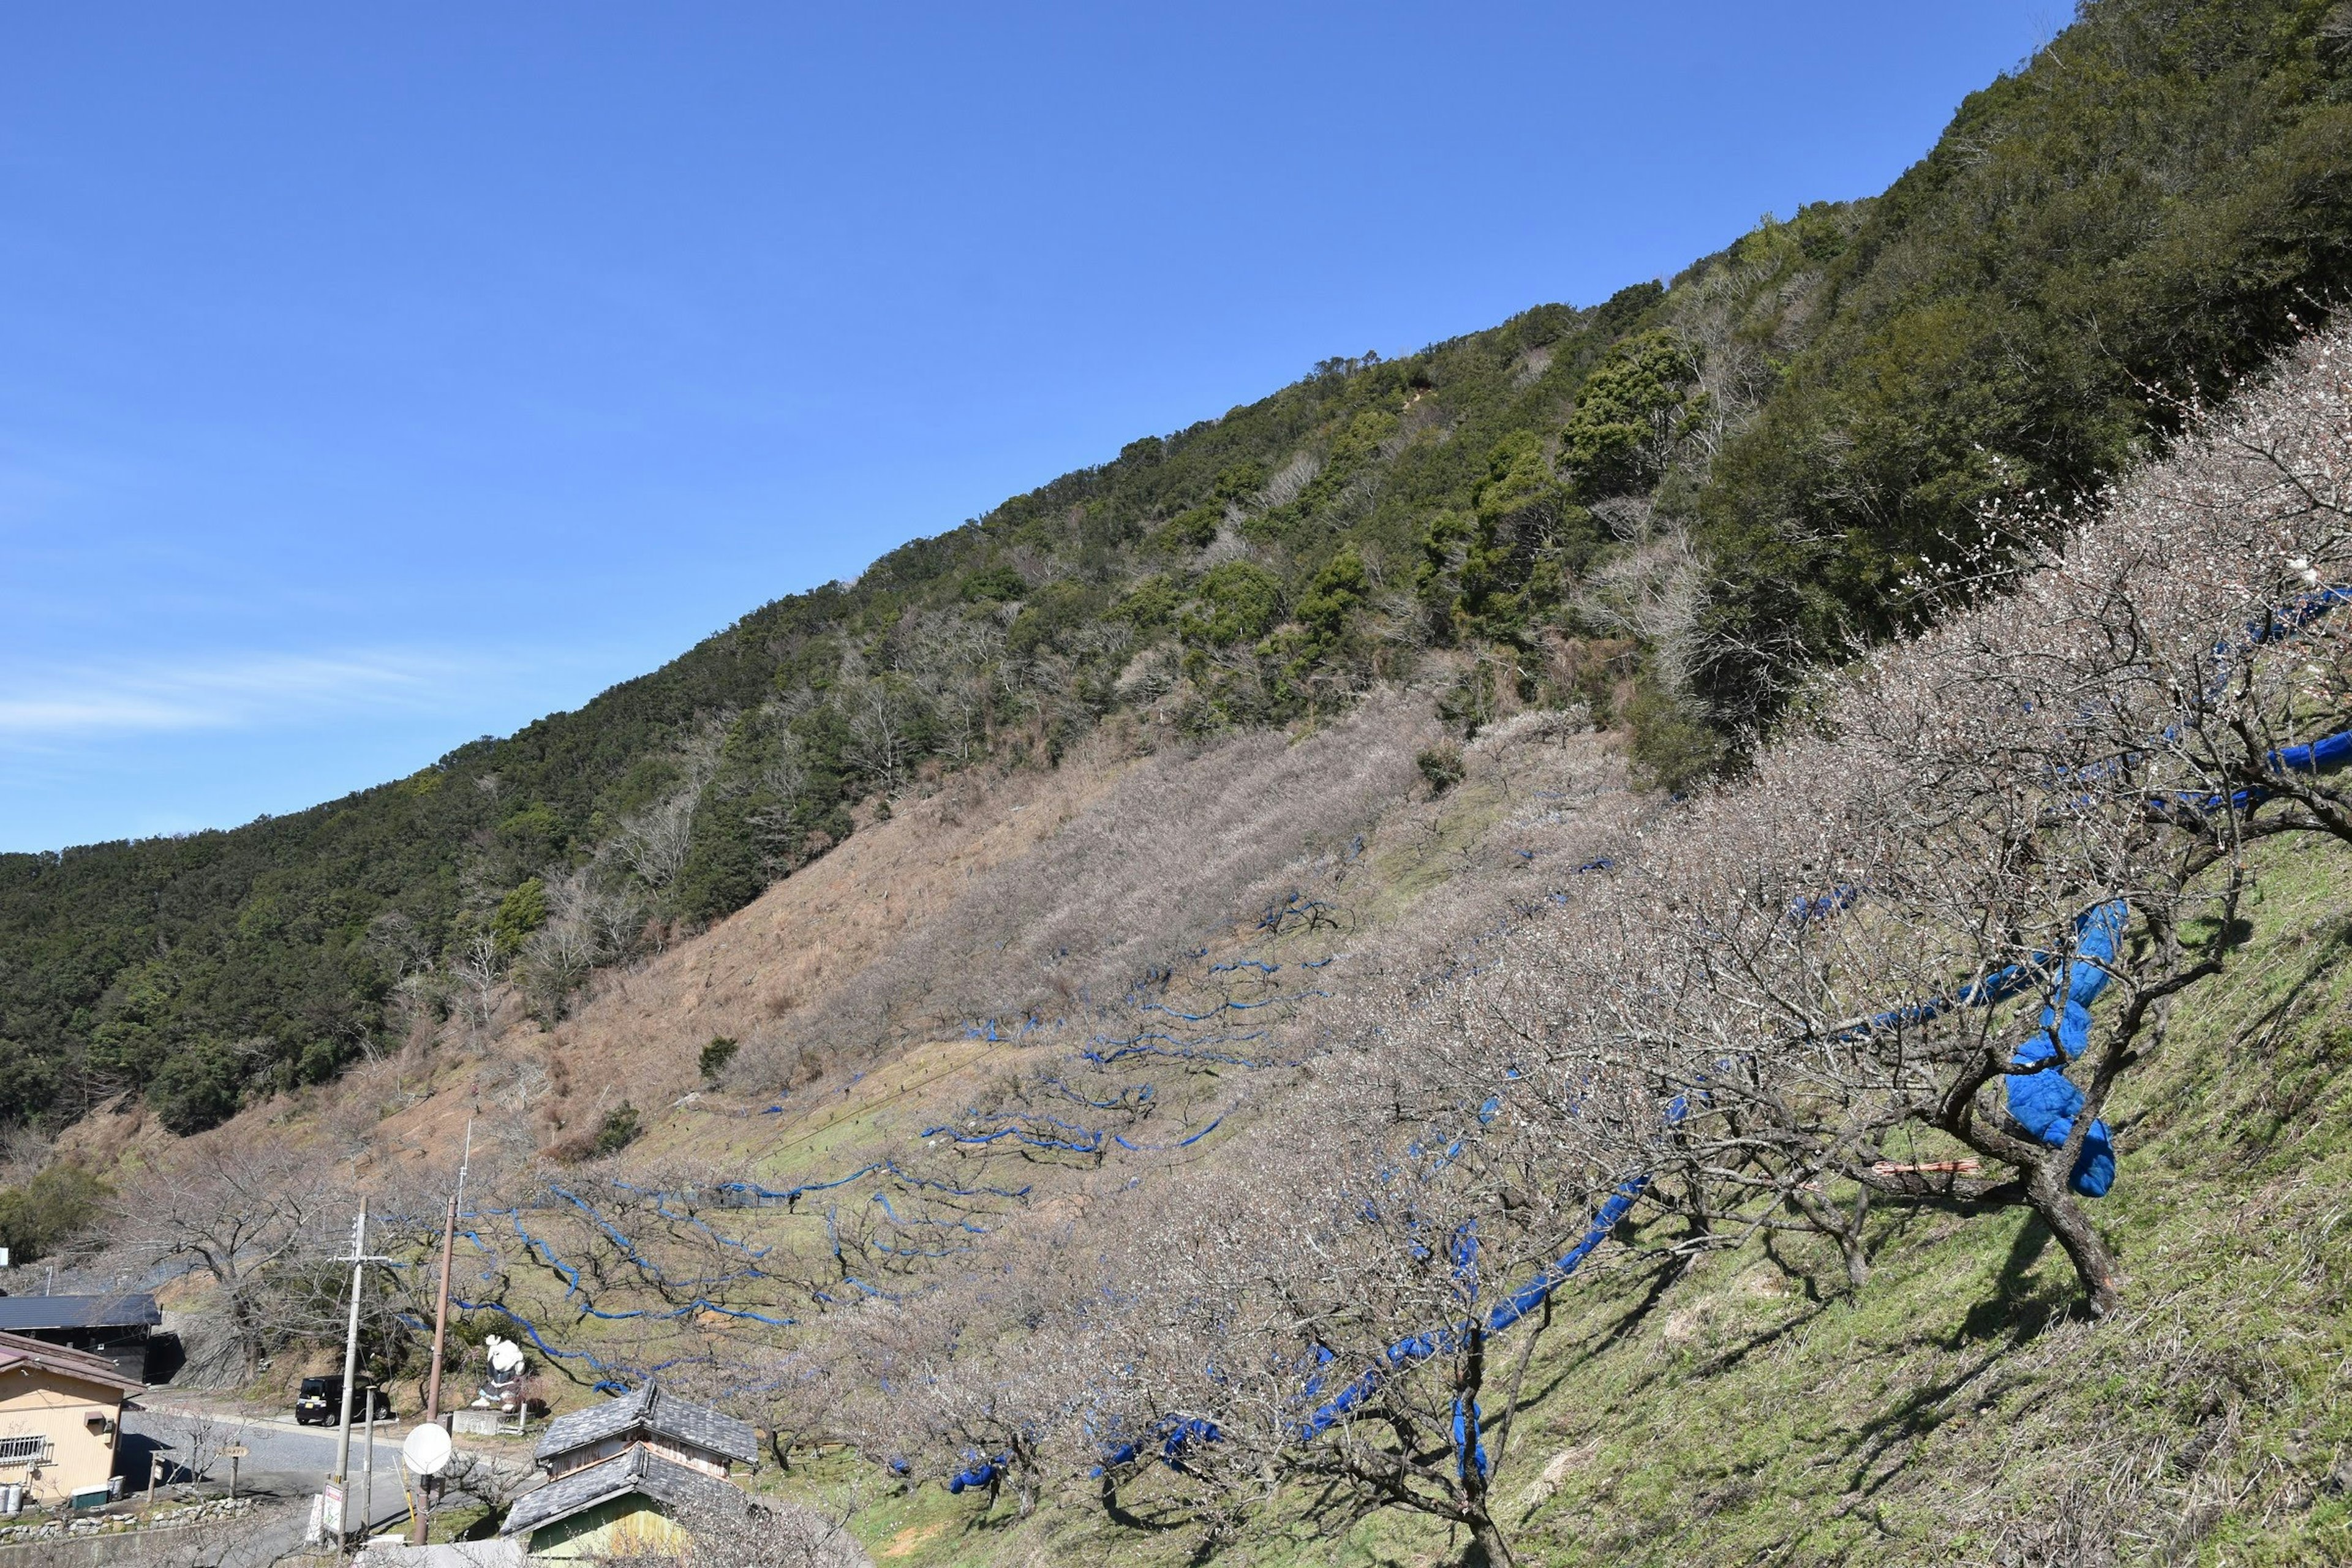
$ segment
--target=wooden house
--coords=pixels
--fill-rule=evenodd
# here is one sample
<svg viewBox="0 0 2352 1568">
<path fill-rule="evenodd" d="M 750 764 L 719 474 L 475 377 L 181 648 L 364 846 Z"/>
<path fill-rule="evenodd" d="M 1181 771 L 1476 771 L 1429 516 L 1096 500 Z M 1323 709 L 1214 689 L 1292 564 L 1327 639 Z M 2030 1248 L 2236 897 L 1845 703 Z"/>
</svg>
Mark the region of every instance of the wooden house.
<svg viewBox="0 0 2352 1568">
<path fill-rule="evenodd" d="M 685 1542 L 679 1518 L 702 1510 L 743 1510 L 749 1500 L 728 1479 L 734 1465 L 757 1461 L 757 1434 L 745 1423 L 668 1394 L 650 1383 L 628 1395 L 551 1421 L 534 1455 L 549 1483 L 515 1502 L 500 1533 L 526 1539 L 531 1558 L 590 1561 L 673 1552 Z"/>
<path fill-rule="evenodd" d="M 0 1331 L 0 1487 L 24 1486 L 26 1502 L 103 1501 L 114 1472 L 121 1413 L 127 1397 L 145 1385 L 122 1373 L 106 1357 Z"/>
</svg>

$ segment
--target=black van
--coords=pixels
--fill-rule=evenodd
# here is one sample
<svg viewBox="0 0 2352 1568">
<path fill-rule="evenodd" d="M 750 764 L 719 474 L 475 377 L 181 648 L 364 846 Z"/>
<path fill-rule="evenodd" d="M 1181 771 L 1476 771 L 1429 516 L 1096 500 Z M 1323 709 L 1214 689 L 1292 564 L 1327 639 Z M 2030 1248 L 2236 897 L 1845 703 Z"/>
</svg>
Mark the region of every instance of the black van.
<svg viewBox="0 0 2352 1568">
<path fill-rule="evenodd" d="M 305 1377 L 300 1384 L 294 1409 L 297 1424 L 328 1426 L 339 1425 L 341 1417 L 342 1379 L 338 1375 Z M 388 1394 L 381 1387 L 362 1384 L 353 1398 L 352 1415 L 355 1422 L 363 1420 L 372 1399 L 378 1420 L 390 1418 L 394 1413 Z"/>
</svg>

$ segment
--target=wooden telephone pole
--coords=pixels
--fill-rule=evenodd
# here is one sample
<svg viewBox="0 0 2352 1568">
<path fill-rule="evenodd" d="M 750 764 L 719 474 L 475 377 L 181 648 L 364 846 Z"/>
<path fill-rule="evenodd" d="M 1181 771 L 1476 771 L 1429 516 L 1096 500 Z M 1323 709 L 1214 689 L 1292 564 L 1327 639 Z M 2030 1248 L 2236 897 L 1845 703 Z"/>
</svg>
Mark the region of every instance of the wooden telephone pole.
<svg viewBox="0 0 2352 1568">
<path fill-rule="evenodd" d="M 454 1252 L 454 1235 L 470 1157 L 471 1121 L 469 1118 L 457 1184 L 446 1208 L 430 1365 L 428 1373 L 425 1424 L 438 1424 L 441 1420 L 440 1397 Z M 412 1505 L 412 1543 L 425 1545 L 429 1521 L 429 1500 L 426 1509 L 421 1511 Z M 428 1496 L 438 1488 L 434 1477 L 420 1478 L 420 1490 Z"/>
</svg>

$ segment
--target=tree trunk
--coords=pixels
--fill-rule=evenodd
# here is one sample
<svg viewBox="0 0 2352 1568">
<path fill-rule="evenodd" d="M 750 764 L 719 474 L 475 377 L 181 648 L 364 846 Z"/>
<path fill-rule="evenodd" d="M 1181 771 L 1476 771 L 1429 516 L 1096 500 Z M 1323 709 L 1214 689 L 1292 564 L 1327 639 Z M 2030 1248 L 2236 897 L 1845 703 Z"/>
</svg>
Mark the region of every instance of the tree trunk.
<svg viewBox="0 0 2352 1568">
<path fill-rule="evenodd" d="M 223 1289 L 229 1294 L 231 1331 L 241 1358 L 246 1381 L 249 1385 L 259 1375 L 259 1363 L 265 1348 L 262 1326 L 256 1321 L 251 1303 L 241 1288 L 241 1280 L 225 1283 Z"/>
<path fill-rule="evenodd" d="M 1465 1568 L 1515 1568 L 1517 1561 L 1500 1530 L 1482 1508 L 1475 1509 L 1468 1521 L 1473 1536 L 1471 1548 L 1465 1560 Z"/>
<path fill-rule="evenodd" d="M 2105 1320 L 2120 1305 L 2120 1291 L 2112 1256 L 2067 1185 L 2067 1173 L 2054 1172 L 2047 1162 L 2038 1166 L 2028 1184 L 2028 1203 L 2059 1241 L 2075 1269 L 2084 1294 L 2084 1303 L 2094 1319 Z"/>
<path fill-rule="evenodd" d="M 1850 1288 L 1858 1293 L 1866 1283 L 1870 1268 L 1869 1261 L 1858 1236 L 1841 1235 L 1839 1239 Z"/>
<path fill-rule="evenodd" d="M 1869 1211 L 1870 1189 L 1864 1185 L 1857 1187 L 1853 1206 L 1838 1236 L 1850 1286 L 1858 1294 L 1866 1282 L 1870 1269 L 1868 1256 L 1864 1249 L 1864 1236 Z"/>
</svg>

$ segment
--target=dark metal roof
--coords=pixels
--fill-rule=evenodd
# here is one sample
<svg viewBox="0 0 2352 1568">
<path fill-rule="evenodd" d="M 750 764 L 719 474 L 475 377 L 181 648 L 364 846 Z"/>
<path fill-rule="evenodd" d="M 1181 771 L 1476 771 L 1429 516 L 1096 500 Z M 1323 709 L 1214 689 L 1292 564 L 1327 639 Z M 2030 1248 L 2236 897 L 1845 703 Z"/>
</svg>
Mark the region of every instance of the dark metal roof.
<svg viewBox="0 0 2352 1568">
<path fill-rule="evenodd" d="M 110 1294 L 0 1296 L 0 1331 L 23 1331 L 104 1328 L 154 1327 L 163 1320 L 153 1295 L 144 1292 L 119 1292 Z"/>
<path fill-rule="evenodd" d="M 566 1475 L 515 1501 L 499 1533 L 511 1537 L 571 1516 L 615 1497 L 635 1492 L 672 1508 L 746 1506 L 745 1494 L 732 1485 L 654 1454 L 641 1447 L 633 1447 L 619 1456 Z"/>
<path fill-rule="evenodd" d="M 672 1437 L 740 1463 L 753 1463 L 758 1457 L 757 1434 L 750 1425 L 702 1405 L 688 1403 L 659 1390 L 656 1384 L 650 1382 L 632 1393 L 602 1405 L 563 1415 L 550 1423 L 534 1454 L 543 1465 L 569 1451 L 636 1430 Z"/>
</svg>

